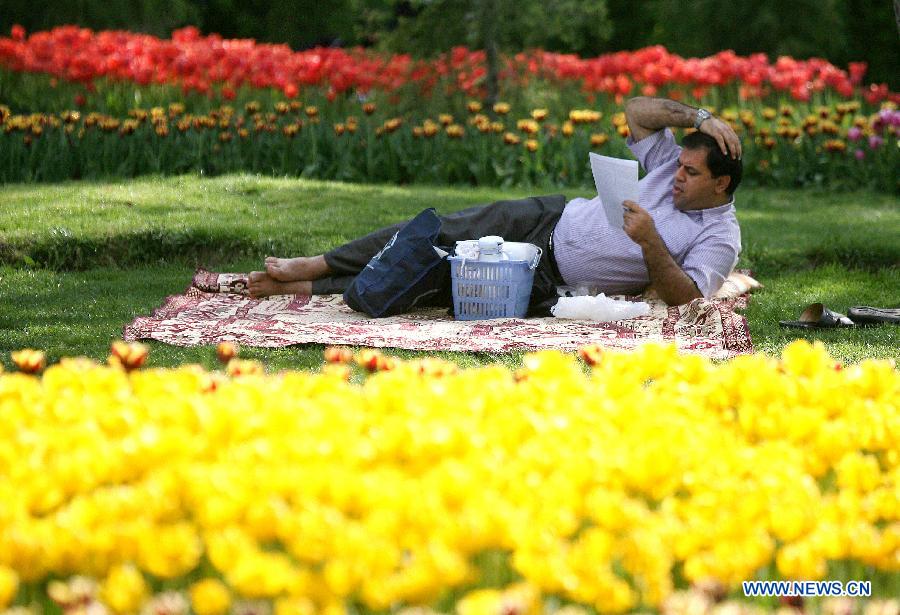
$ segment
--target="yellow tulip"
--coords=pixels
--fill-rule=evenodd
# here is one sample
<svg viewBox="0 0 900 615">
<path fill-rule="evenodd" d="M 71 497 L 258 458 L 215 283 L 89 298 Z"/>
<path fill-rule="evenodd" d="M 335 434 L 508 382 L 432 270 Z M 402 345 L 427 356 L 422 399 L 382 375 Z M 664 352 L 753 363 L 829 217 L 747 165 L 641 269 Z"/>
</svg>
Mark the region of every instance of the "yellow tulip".
<svg viewBox="0 0 900 615">
<path fill-rule="evenodd" d="M 0 565 L 26 584 L 74 574 L 105 577 L 98 597 L 118 614 L 137 612 L 147 595 L 140 569 L 177 588 L 194 575 L 202 555 L 228 583 L 207 578 L 189 591 L 197 615 L 224 615 L 235 595 L 273 601 L 281 614 L 344 610 L 348 598 L 375 612 L 403 604 L 430 604 L 446 593 L 484 584 L 493 570 L 515 572 L 526 585 L 466 596 L 460 609 L 490 609 L 498 600 L 518 612 L 538 608 L 545 595 L 611 612 L 662 607 L 674 593 L 675 571 L 696 582 L 715 579 L 729 589 L 774 563 L 782 578 L 821 578 L 830 560 L 848 560 L 886 572 L 897 571 L 898 411 L 900 376 L 889 361 L 866 361 L 837 371 L 825 349 L 801 341 L 786 348 L 781 360 L 754 355 L 719 364 L 680 354 L 674 346 L 648 345 L 632 352 L 586 349 L 580 354 L 595 364 L 589 369 L 571 353 L 528 353 L 517 371 L 496 365 L 466 370 L 435 359 L 405 361 L 360 351 L 358 363 L 373 370 L 361 383 L 346 381 L 350 366 L 338 373 L 287 372 L 238 378 L 214 377 L 198 366 L 128 372 L 83 360 L 62 360 L 40 376 L 0 374 L 0 426 L 9 436 L 0 443 L 0 528 Z M 52 600 L 69 602 L 73 580 L 48 584 Z"/>
<path fill-rule="evenodd" d="M 231 604 L 231 595 L 226 585 L 217 579 L 207 578 L 190 585 L 189 592 L 192 609 L 196 615 L 223 615 L 228 612 Z"/>
<path fill-rule="evenodd" d="M 275 601 L 274 608 L 274 615 L 316 615 L 316 609 L 315 605 L 309 598 L 301 597 L 289 597 L 285 598 L 280 598 Z"/>
<path fill-rule="evenodd" d="M 5 608 L 14 600 L 18 591 L 19 580 L 18 574 L 12 569 L 6 566 L 0 566 L 0 609 Z"/>
<path fill-rule="evenodd" d="M 126 564 L 112 568 L 101 587 L 100 596 L 104 603 L 117 614 L 122 615 L 137 613 L 148 596 L 148 587 L 140 571 L 132 565 Z"/>
</svg>

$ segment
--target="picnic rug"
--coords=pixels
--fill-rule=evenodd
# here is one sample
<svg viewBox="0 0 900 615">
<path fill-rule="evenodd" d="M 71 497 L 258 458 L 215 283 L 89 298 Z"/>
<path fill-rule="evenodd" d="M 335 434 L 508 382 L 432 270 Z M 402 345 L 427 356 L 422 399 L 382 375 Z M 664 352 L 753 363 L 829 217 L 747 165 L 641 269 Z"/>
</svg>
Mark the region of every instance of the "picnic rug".
<svg viewBox="0 0 900 615">
<path fill-rule="evenodd" d="M 675 343 L 681 352 L 722 359 L 753 352 L 746 318 L 734 311 L 746 307 L 749 297 L 746 293 L 731 298 L 697 299 L 683 306 L 669 307 L 657 300 L 647 300 L 651 307 L 650 315 L 613 322 L 600 322 L 544 318 L 456 321 L 442 308 L 428 308 L 393 317 L 375 319 L 350 309 L 339 295 L 301 296 L 283 295 L 260 299 L 248 298 L 246 274 L 216 273 L 198 269 L 185 294 L 170 296 L 151 316 L 139 317 L 124 328 L 123 337 L 126 341 L 150 339 L 178 346 L 209 345 L 228 340 L 245 346 L 275 348 L 307 343 L 397 348 L 419 350 L 506 352 L 554 349 L 567 351 L 595 343 L 607 348 L 630 349 L 647 342 Z"/>
</svg>

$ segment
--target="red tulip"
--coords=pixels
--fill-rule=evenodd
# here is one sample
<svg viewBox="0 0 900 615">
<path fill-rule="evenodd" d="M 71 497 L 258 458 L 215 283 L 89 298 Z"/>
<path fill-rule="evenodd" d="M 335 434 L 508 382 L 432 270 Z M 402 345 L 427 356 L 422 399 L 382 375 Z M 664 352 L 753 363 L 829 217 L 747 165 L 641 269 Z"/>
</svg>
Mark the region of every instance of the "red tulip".
<svg viewBox="0 0 900 615">
<path fill-rule="evenodd" d="M 867 69 L 867 63 L 863 62 L 850 62 L 848 65 L 849 78 L 852 85 L 860 85 Z"/>
<path fill-rule="evenodd" d="M 292 99 L 305 86 L 324 87 L 330 101 L 349 91 L 361 94 L 377 90 L 390 93 L 412 83 L 422 95 L 431 95 L 442 77 L 448 80 L 447 96 L 460 92 L 474 97 L 484 94 L 485 52 L 457 47 L 431 61 L 415 60 L 405 55 L 389 56 L 359 49 L 319 48 L 296 52 L 283 45 L 262 44 L 252 40 L 224 40 L 216 34 L 204 36 L 193 26 L 174 31 L 169 41 L 142 34 L 117 31 L 96 32 L 75 26 L 63 26 L 27 36 L 23 27 L 15 25 L 9 38 L 0 37 L 0 66 L 12 71 L 42 73 L 83 84 L 91 92 L 95 81 L 104 78 L 141 84 L 176 84 L 186 92 L 219 93 L 226 100 L 234 99 L 235 89 L 245 85 L 263 89 L 276 88 Z M 742 57 L 728 50 L 703 58 L 683 58 L 658 45 L 633 51 L 624 51 L 586 58 L 537 50 L 516 54 L 506 60 L 501 78 L 524 88 L 535 76 L 557 83 L 580 82 L 586 94 L 603 93 L 623 99 L 637 88 L 648 94 L 663 86 L 677 84 L 689 89 L 731 85 L 746 86 L 742 93 L 745 98 L 755 98 L 767 89 L 788 93 L 800 100 L 808 100 L 813 92 L 829 90 L 848 98 L 862 82 L 866 68 L 865 63 L 851 63 L 846 72 L 821 59 L 798 60 L 782 56 L 771 64 L 763 53 Z M 900 100 L 900 95 L 876 84 L 864 94 L 873 105 L 885 100 Z"/>
</svg>

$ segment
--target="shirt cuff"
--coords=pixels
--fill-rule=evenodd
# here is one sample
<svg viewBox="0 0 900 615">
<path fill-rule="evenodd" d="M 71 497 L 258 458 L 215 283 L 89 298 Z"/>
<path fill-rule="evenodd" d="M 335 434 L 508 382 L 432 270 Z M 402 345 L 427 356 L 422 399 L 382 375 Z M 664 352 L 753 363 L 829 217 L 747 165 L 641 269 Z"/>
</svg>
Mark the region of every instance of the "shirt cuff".
<svg viewBox="0 0 900 615">
<path fill-rule="evenodd" d="M 685 271 L 686 275 L 693 281 L 705 299 L 710 299 L 722 286 L 727 278 L 722 276 L 721 274 L 711 269 L 693 269 L 689 271 Z"/>
<path fill-rule="evenodd" d="M 659 147 L 663 147 L 668 143 L 669 148 L 665 149 L 667 154 L 670 148 L 677 148 L 674 135 L 669 128 L 663 128 L 636 142 L 630 133 L 626 140 L 626 143 L 632 153 L 644 169 L 648 171 L 652 170 L 656 165 L 649 159 Z M 654 156 L 654 158 L 659 158 L 659 156 Z"/>
</svg>

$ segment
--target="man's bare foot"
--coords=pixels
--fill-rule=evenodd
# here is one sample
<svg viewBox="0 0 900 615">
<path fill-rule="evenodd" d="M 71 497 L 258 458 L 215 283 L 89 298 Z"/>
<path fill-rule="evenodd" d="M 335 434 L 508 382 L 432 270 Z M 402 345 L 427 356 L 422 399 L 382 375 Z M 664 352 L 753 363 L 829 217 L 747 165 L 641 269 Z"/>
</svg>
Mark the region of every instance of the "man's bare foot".
<svg viewBox="0 0 900 615">
<path fill-rule="evenodd" d="M 266 272 L 272 279 L 283 282 L 289 282 L 303 280 L 313 280 L 323 277 L 330 271 L 322 255 L 309 257 L 284 258 L 266 257 L 265 262 Z"/>
<path fill-rule="evenodd" d="M 312 281 L 304 281 L 282 282 L 273 279 L 264 272 L 250 272 L 248 279 L 248 288 L 250 296 L 254 298 L 258 298 L 286 294 L 291 295 L 295 294 L 310 295 L 312 290 Z"/>
</svg>

